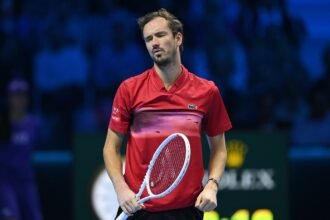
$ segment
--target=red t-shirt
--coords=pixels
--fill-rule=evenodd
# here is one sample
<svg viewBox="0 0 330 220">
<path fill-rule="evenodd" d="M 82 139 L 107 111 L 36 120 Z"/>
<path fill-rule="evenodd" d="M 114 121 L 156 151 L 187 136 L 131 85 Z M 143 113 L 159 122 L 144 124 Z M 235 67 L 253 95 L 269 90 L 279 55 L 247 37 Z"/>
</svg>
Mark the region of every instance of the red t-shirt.
<svg viewBox="0 0 330 220">
<path fill-rule="evenodd" d="M 179 185 L 169 194 L 162 198 L 149 200 L 144 204 L 147 211 L 159 211 L 168 210 L 193 206 L 198 196 L 202 189 L 202 181 L 204 173 L 202 154 L 202 148 L 201 135 L 203 131 L 209 136 L 215 136 L 230 129 L 232 125 L 229 118 L 219 91 L 214 83 L 198 77 L 190 72 L 182 65 L 182 72 L 177 79 L 171 88 L 167 91 L 154 68 L 148 70 L 141 74 L 126 80 L 121 84 L 117 91 L 114 101 L 109 127 L 113 130 L 120 133 L 128 133 L 126 153 L 125 174 L 125 179 L 130 188 L 137 194 L 153 154 L 162 141 L 168 136 L 173 133 L 179 132 L 185 134 L 189 139 L 191 146 L 191 158 L 188 170 Z M 145 191 L 141 198 L 146 195 Z"/>
</svg>

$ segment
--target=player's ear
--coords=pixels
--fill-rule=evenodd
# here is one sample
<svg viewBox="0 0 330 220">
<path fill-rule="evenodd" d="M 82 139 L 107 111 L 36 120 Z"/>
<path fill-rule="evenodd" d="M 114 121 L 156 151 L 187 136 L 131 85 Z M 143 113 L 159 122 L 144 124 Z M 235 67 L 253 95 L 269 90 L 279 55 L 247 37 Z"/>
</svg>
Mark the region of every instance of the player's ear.
<svg viewBox="0 0 330 220">
<path fill-rule="evenodd" d="M 179 32 L 175 35 L 175 39 L 177 43 L 177 46 L 180 47 L 182 45 L 183 41 L 183 36 L 181 32 Z"/>
</svg>

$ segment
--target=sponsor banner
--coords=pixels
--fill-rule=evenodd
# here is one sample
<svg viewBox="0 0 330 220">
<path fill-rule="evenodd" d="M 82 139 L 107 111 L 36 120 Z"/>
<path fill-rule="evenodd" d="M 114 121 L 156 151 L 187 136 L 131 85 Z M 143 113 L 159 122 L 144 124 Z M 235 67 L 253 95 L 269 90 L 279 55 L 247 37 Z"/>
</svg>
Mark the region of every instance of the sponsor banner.
<svg viewBox="0 0 330 220">
<path fill-rule="evenodd" d="M 225 171 L 220 183 L 220 191 L 218 194 L 218 205 L 217 209 L 211 212 L 205 213 L 204 220 L 289 220 L 288 196 L 287 149 L 287 140 L 285 135 L 281 133 L 264 134 L 249 132 L 229 132 L 226 136 L 228 157 Z M 104 219 L 108 216 L 113 216 L 118 206 L 112 184 L 110 180 L 106 178 L 106 174 L 104 170 L 103 153 L 102 153 L 105 137 L 104 135 L 78 135 L 75 142 L 74 179 L 74 219 L 79 220 Z M 207 168 L 209 153 L 206 138 L 203 138 L 203 155 L 205 168 Z M 207 179 L 207 169 L 205 172 L 205 179 Z"/>
<path fill-rule="evenodd" d="M 204 219 L 211 220 L 256 220 L 260 219 L 265 220 L 285 220 L 289 219 L 288 194 L 288 177 L 287 168 L 288 164 L 287 153 L 287 142 L 286 135 L 281 133 L 264 134 L 256 133 L 242 133 L 230 132 L 226 135 L 227 145 L 227 152 L 228 156 L 225 171 L 220 182 L 220 191 L 218 194 L 218 206 L 213 215 Z M 209 154 L 208 148 L 204 148 L 204 157 L 205 165 L 207 165 Z M 206 139 L 203 144 L 207 144 Z"/>
</svg>

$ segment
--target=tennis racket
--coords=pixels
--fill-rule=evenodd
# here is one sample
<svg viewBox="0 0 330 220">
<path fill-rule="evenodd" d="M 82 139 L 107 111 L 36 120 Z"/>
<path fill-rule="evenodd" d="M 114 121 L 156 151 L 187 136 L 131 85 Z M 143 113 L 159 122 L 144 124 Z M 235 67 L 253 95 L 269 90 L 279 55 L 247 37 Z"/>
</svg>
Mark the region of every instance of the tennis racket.
<svg viewBox="0 0 330 220">
<path fill-rule="evenodd" d="M 188 138 L 184 134 L 178 133 L 174 133 L 167 137 L 160 145 L 155 152 L 149 164 L 148 169 L 146 173 L 143 181 L 140 187 L 139 191 L 136 195 L 139 205 L 151 199 L 164 197 L 175 189 L 175 188 L 180 182 L 185 174 L 189 164 L 190 160 L 190 144 Z M 123 212 L 117 218 L 116 220 L 126 220 L 128 216 Z M 148 196 L 140 198 L 146 187 Z"/>
</svg>

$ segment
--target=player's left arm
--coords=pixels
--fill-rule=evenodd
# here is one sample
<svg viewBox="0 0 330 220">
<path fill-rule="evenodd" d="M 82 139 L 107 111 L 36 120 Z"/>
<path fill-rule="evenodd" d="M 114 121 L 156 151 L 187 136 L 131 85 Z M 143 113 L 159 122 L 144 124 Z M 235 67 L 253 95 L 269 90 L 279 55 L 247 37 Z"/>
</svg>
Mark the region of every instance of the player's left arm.
<svg viewBox="0 0 330 220">
<path fill-rule="evenodd" d="M 198 197 L 195 203 L 195 207 L 196 207 L 202 211 L 209 211 L 215 209 L 217 206 L 217 195 L 219 183 L 225 167 L 227 157 L 227 153 L 225 141 L 225 137 L 224 133 L 221 133 L 212 137 L 207 136 L 208 141 L 210 148 L 209 176 L 209 180 L 210 178 L 215 179 L 207 182 L 203 190 Z M 218 184 L 215 183 L 214 180 L 217 182 Z"/>
</svg>

